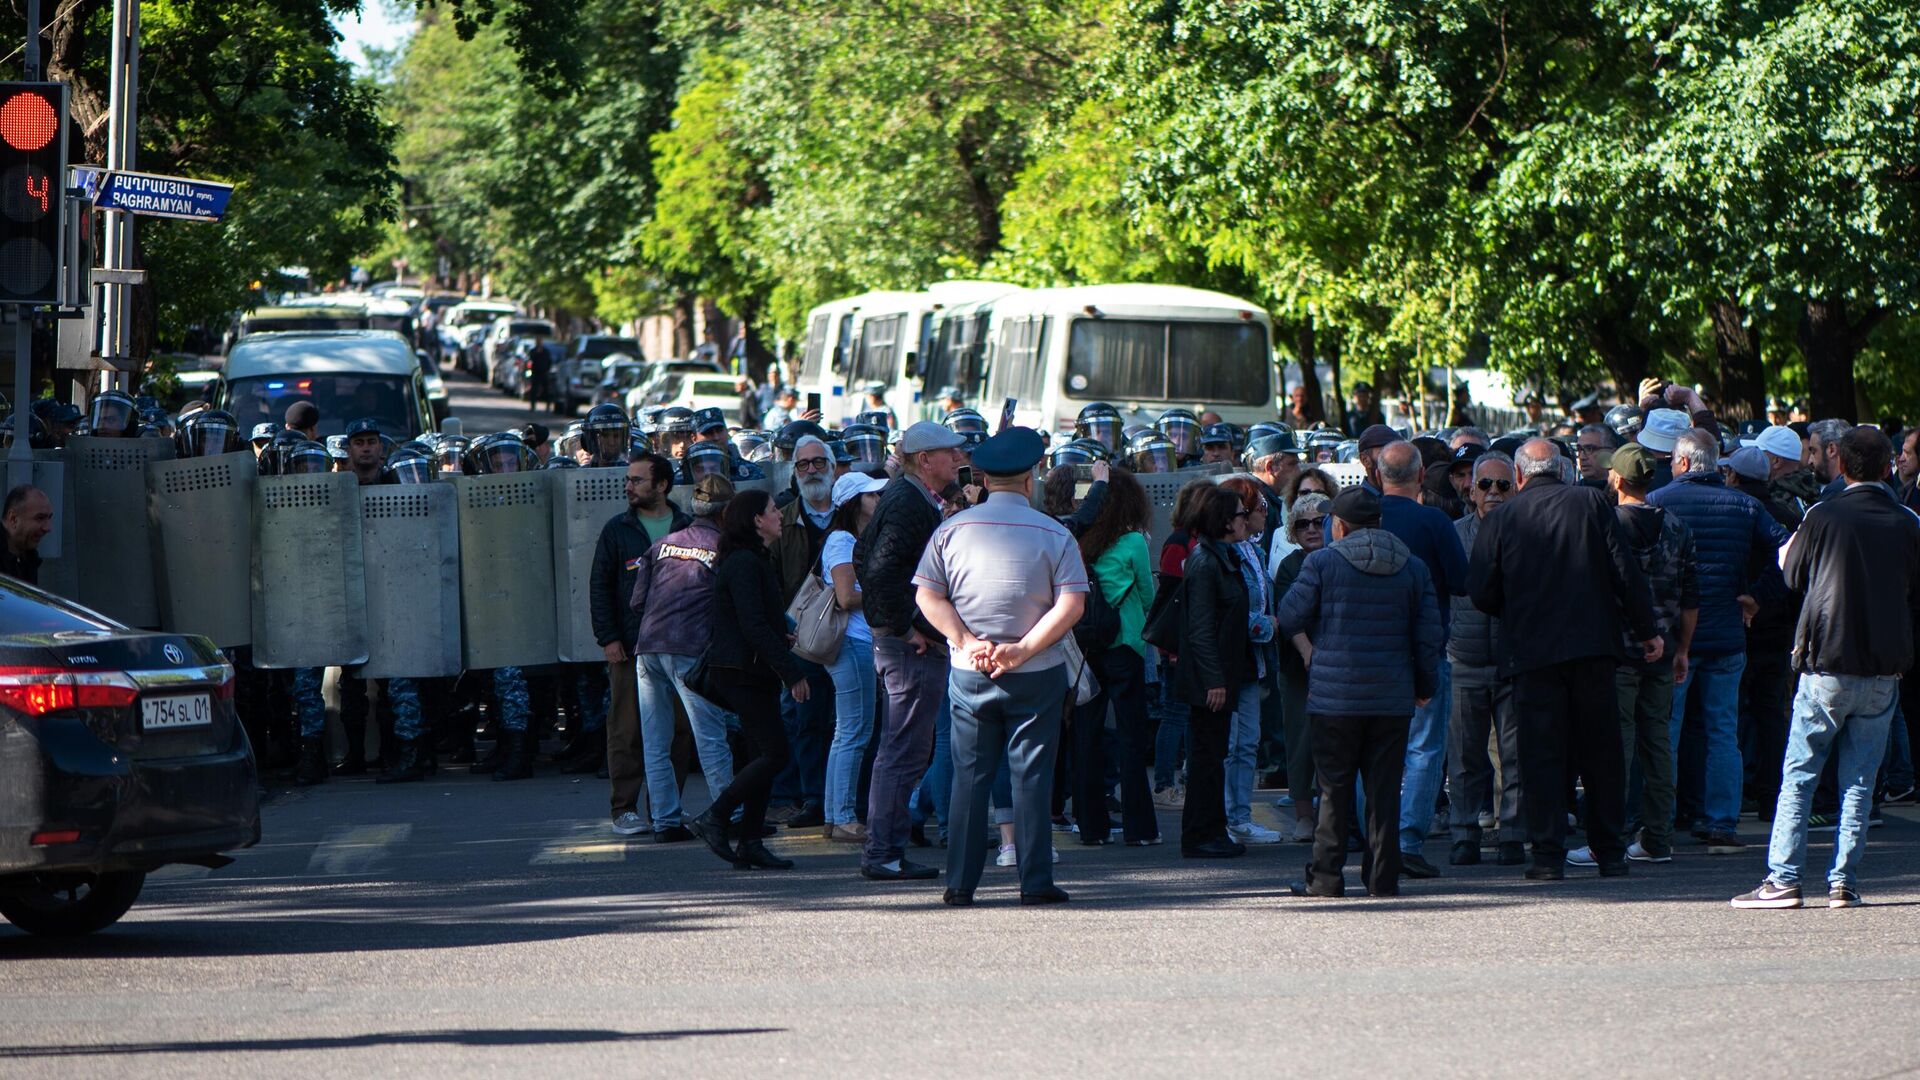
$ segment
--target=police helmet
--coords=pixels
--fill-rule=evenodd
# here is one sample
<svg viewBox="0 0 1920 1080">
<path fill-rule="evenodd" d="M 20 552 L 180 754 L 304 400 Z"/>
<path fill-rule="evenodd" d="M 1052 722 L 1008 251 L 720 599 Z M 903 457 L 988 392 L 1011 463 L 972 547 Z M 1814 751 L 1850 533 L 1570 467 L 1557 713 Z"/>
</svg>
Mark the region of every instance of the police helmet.
<svg viewBox="0 0 1920 1080">
<path fill-rule="evenodd" d="M 696 483 L 705 476 L 715 476 L 726 477 L 730 475 L 732 464 L 730 455 L 720 445 L 709 442 L 698 442 L 688 448 L 682 460 L 683 477 L 686 483 Z"/>
<path fill-rule="evenodd" d="M 658 416 L 656 433 L 670 435 L 696 435 L 695 416 L 691 409 L 676 406 L 667 408 Z"/>
<path fill-rule="evenodd" d="M 257 449 L 262 448 L 272 443 L 280 429 L 278 424 L 268 422 L 255 425 L 251 432 L 249 440 Z"/>
<path fill-rule="evenodd" d="M 1607 412 L 1604 419 L 1604 425 L 1612 431 L 1622 441 L 1633 441 L 1645 426 L 1646 414 L 1636 406 L 1629 404 L 1622 404 L 1616 406 Z"/>
<path fill-rule="evenodd" d="M 245 448 L 245 442 L 241 437 L 238 423 L 232 413 L 224 410 L 206 409 L 190 415 L 181 422 L 175 437 L 177 455 L 184 458 L 210 456 L 238 451 Z"/>
<path fill-rule="evenodd" d="M 1198 457 L 1201 451 L 1202 428 L 1193 412 L 1182 407 L 1163 411 L 1155 422 L 1155 428 L 1173 444 L 1179 459 Z"/>
<path fill-rule="evenodd" d="M 736 454 L 743 460 L 753 460 L 752 454 L 762 446 L 767 444 L 771 441 L 765 432 L 749 430 L 742 430 L 734 434 L 731 439 L 731 444 Z"/>
<path fill-rule="evenodd" d="M 133 434 L 136 423 L 136 408 L 133 399 L 123 391 L 109 390 L 96 395 L 90 404 L 89 413 L 89 428 L 96 437 L 120 437 Z"/>
<path fill-rule="evenodd" d="M 537 467 L 537 456 L 515 432 L 500 432 L 481 437 L 468 448 L 463 459 L 463 466 L 468 475 L 486 475 L 529 471 Z"/>
<path fill-rule="evenodd" d="M 962 436 L 965 440 L 964 449 L 970 452 L 989 437 L 987 423 L 978 411 L 971 408 L 960 408 L 947 413 L 942 420 L 943 425 L 953 432 Z"/>
<path fill-rule="evenodd" d="M 26 416 L 28 425 L 30 447 L 36 449 L 47 449 L 52 447 L 51 433 L 39 416 L 28 413 L 11 415 L 0 421 L 0 448 L 11 448 L 13 439 L 13 425 L 20 415 Z"/>
<path fill-rule="evenodd" d="M 775 461 L 786 461 L 792 459 L 795 446 L 801 438 L 809 436 L 825 440 L 827 436 L 825 429 L 815 422 L 806 420 L 797 420 L 782 426 L 773 439 Z"/>
<path fill-rule="evenodd" d="M 762 442 L 746 455 L 746 460 L 758 464 L 774 462 L 774 447 L 770 439 Z"/>
<path fill-rule="evenodd" d="M 877 465 L 885 462 L 887 455 L 887 429 L 869 424 L 855 424 L 841 430 L 839 441 L 854 462 Z"/>
<path fill-rule="evenodd" d="M 1308 438 L 1307 443 L 1308 456 L 1315 462 L 1332 462 L 1337 460 L 1338 450 L 1343 438 L 1339 432 L 1329 429 L 1314 431 Z"/>
<path fill-rule="evenodd" d="M 323 474 L 334 471 L 334 460 L 325 444 L 303 438 L 284 451 L 281 461 L 281 475 Z"/>
<path fill-rule="evenodd" d="M 892 428 L 892 417 L 890 413 L 884 410 L 869 410 L 858 413 L 855 418 L 855 423 L 873 426 L 884 431 Z"/>
<path fill-rule="evenodd" d="M 666 411 L 667 406 L 658 405 L 650 405 L 640 409 L 635 423 L 650 435 L 658 433 L 661 415 Z"/>
<path fill-rule="evenodd" d="M 464 471 L 464 459 L 473 441 L 464 436 L 455 436 L 443 435 L 435 441 L 435 459 L 440 472 L 444 474 L 460 473 Z"/>
<path fill-rule="evenodd" d="M 592 407 L 580 426 L 583 434 L 588 437 L 604 433 L 625 433 L 631 425 L 626 413 L 619 405 L 609 402 Z M 572 432 L 571 425 L 568 432 Z"/>
<path fill-rule="evenodd" d="M 1088 465 L 1107 460 L 1107 452 L 1104 444 L 1089 438 L 1075 438 L 1051 450 L 1048 459 L 1050 468 L 1065 465 Z"/>
<path fill-rule="evenodd" d="M 576 420 L 568 426 L 564 433 L 555 440 L 555 451 L 553 457 L 565 457 L 571 460 L 581 448 L 584 430 L 584 423 Z"/>
<path fill-rule="evenodd" d="M 388 459 L 382 471 L 383 482 L 393 484 L 421 484 L 435 482 L 439 477 L 433 458 L 412 443 L 400 445 Z"/>
<path fill-rule="evenodd" d="M 1127 465 L 1134 473 L 1164 473 L 1176 471 L 1178 465 L 1178 450 L 1173 441 L 1156 429 L 1134 436 L 1127 444 Z"/>
<path fill-rule="evenodd" d="M 1249 426 L 1244 433 L 1244 447 L 1249 446 L 1256 441 L 1265 437 L 1284 433 L 1291 439 L 1292 429 L 1283 424 L 1275 422 L 1261 422 Z"/>
<path fill-rule="evenodd" d="M 1119 452 L 1125 441 L 1124 423 L 1120 413 L 1113 405 L 1102 402 L 1096 402 L 1083 407 L 1075 420 L 1073 430 L 1076 437 L 1096 441 L 1106 447 L 1110 455 Z"/>
<path fill-rule="evenodd" d="M 577 469 L 581 467 L 579 462 L 570 457 L 554 454 L 549 457 L 543 468 L 548 469 Z"/>
<path fill-rule="evenodd" d="M 650 435 L 636 427 L 630 431 L 628 446 L 629 461 L 635 456 L 653 453 L 653 447 Z"/>
</svg>

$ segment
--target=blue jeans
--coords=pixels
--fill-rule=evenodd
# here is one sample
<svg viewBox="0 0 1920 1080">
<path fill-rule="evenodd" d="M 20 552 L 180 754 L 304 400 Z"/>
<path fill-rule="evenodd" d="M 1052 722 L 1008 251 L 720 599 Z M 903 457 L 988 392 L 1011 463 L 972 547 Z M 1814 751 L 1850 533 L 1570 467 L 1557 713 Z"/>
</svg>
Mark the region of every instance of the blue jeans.
<svg viewBox="0 0 1920 1080">
<path fill-rule="evenodd" d="M 727 737 L 729 728 L 724 710 L 686 687 L 685 677 L 697 658 L 673 654 L 643 654 L 636 658 L 637 690 L 650 811 L 656 831 L 680 825 L 682 812 L 671 756 L 675 722 L 673 705 L 676 698 L 683 704 L 692 730 L 695 747 L 710 795 L 717 795 L 732 782 L 733 760 Z"/>
<path fill-rule="evenodd" d="M 835 727 L 827 758 L 823 811 L 827 824 L 851 824 L 857 821 L 857 793 L 861 760 L 871 736 L 875 709 L 876 679 L 870 642 L 847 637 L 844 641 L 839 655 L 829 669 L 835 689 Z"/>
<path fill-rule="evenodd" d="M 296 668 L 291 679 L 300 737 L 304 739 L 324 739 L 326 735 L 326 722 L 327 716 L 322 691 L 325 668 Z"/>
<path fill-rule="evenodd" d="M 1171 666 L 1163 666 L 1161 670 L 1161 699 L 1160 718 L 1154 741 L 1153 787 L 1156 792 L 1175 784 L 1177 766 L 1187 739 L 1189 704 L 1180 698 Z"/>
<path fill-rule="evenodd" d="M 1237 695 L 1229 723 L 1227 751 L 1224 764 L 1225 810 L 1229 827 L 1251 822 L 1250 804 L 1254 788 L 1258 746 L 1261 735 L 1261 682 L 1253 681 L 1243 686 Z"/>
<path fill-rule="evenodd" d="M 1686 681 L 1676 683 L 1670 729 L 1678 777 L 1678 758 L 1682 733 L 1690 713 L 1696 719 L 1706 740 L 1706 764 L 1703 809 L 1706 829 L 1713 832 L 1733 832 L 1737 826 L 1741 802 L 1743 775 L 1738 737 L 1739 721 L 1739 689 L 1746 662 L 1745 652 L 1692 661 Z"/>
<path fill-rule="evenodd" d="M 1434 817 L 1435 805 L 1444 779 L 1446 738 L 1451 710 L 1451 663 L 1443 656 L 1438 662 L 1436 692 L 1425 706 L 1417 707 L 1410 723 L 1402 783 L 1399 819 L 1399 849 L 1404 854 L 1419 855 Z"/>
<path fill-rule="evenodd" d="M 1782 885 L 1798 884 L 1806 854 L 1807 835 L 1806 816 L 1828 754 L 1837 753 L 1838 783 L 1845 787 L 1833 863 L 1828 878 L 1830 885 L 1854 885 L 1877 771 L 1888 744 L 1888 730 L 1895 710 L 1900 682 L 1896 677 L 1803 674 L 1795 697 L 1781 787 L 1772 830 L 1768 859 L 1771 879 Z"/>
</svg>

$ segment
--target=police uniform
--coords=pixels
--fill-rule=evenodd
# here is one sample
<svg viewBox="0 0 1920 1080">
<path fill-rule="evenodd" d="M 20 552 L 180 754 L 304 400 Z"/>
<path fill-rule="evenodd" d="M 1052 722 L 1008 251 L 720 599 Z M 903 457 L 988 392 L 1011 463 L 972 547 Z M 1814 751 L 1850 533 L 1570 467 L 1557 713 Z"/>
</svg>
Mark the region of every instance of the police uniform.
<svg viewBox="0 0 1920 1080">
<path fill-rule="evenodd" d="M 1021 893 L 1026 899 L 1064 899 L 1052 882 L 1051 785 L 1071 676 L 1067 649 L 1058 641 L 1014 670 L 992 678 L 975 670 L 954 641 L 949 681 L 953 775 L 948 870 L 950 891 L 969 897 L 978 882 L 985 861 L 987 804 L 1002 752 L 1010 762 Z M 947 519 L 934 533 L 912 579 L 917 587 L 946 596 L 970 634 L 998 645 L 1016 642 L 1033 629 L 1065 593 L 1086 593 L 1090 581 L 1074 538 L 1060 523 L 1035 509 L 1017 492 L 996 491 L 976 506 Z M 973 467 L 991 477 L 1028 475 L 1046 453 L 1045 439 L 1030 429 L 1014 428 L 986 440 L 973 452 Z"/>
</svg>

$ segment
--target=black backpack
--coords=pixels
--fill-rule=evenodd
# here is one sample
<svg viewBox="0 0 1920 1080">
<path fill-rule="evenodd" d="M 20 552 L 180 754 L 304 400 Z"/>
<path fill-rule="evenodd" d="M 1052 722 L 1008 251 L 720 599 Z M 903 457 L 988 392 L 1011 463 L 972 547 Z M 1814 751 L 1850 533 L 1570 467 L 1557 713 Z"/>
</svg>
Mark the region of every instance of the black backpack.
<svg viewBox="0 0 1920 1080">
<path fill-rule="evenodd" d="M 1084 612 L 1072 632 L 1083 653 L 1089 656 L 1108 650 L 1116 644 L 1121 631 L 1121 622 L 1117 609 L 1104 598 L 1104 594 L 1097 580 L 1090 580 Z"/>
</svg>

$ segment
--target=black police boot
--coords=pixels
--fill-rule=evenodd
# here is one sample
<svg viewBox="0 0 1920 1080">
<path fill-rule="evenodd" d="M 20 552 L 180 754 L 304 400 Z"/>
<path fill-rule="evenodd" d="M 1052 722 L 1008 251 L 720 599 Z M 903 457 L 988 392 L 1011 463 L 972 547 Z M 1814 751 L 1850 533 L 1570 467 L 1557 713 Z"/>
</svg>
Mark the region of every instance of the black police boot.
<svg viewBox="0 0 1920 1080">
<path fill-rule="evenodd" d="M 587 746 L 579 753 L 564 760 L 562 772 L 568 774 L 589 774 L 598 772 L 604 765 L 606 749 L 602 746 Z M 590 740 L 593 736 L 584 736 L 583 739 Z"/>
<path fill-rule="evenodd" d="M 471 773 L 479 774 L 495 772 L 500 766 L 505 757 L 506 752 L 507 734 L 503 732 L 494 741 L 490 750 L 483 756 L 474 761 L 470 768 Z M 459 761 L 458 754 L 454 760 Z"/>
<path fill-rule="evenodd" d="M 509 781 L 529 778 L 533 775 L 532 764 L 532 741 L 528 734 L 523 732 L 505 732 L 501 738 L 505 749 L 497 768 L 491 771 L 494 781 Z"/>
<path fill-rule="evenodd" d="M 349 719 L 342 719 L 347 737 L 347 753 L 343 761 L 334 765 L 331 772 L 336 776 L 356 776 L 365 775 L 368 770 L 364 749 L 366 727 L 365 718 Z"/>
<path fill-rule="evenodd" d="M 375 784 L 387 784 L 422 780 L 432 772 L 432 759 L 430 751 L 418 740 L 402 740 L 397 743 L 396 759 L 392 768 L 387 774 L 376 779 Z"/>
<path fill-rule="evenodd" d="M 324 739 L 320 738 L 301 739 L 299 759 L 296 764 L 294 781 L 296 785 L 302 787 L 315 785 L 325 782 L 329 772 Z"/>
</svg>

